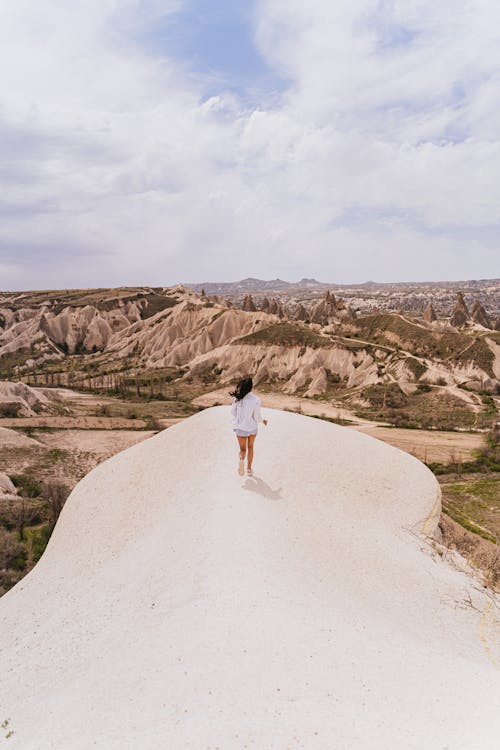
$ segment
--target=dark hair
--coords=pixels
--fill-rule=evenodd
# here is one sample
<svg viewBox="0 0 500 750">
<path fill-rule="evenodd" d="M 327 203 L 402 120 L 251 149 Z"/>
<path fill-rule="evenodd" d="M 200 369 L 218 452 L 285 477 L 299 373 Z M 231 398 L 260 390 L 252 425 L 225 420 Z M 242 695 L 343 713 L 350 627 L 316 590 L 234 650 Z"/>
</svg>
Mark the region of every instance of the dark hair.
<svg viewBox="0 0 500 750">
<path fill-rule="evenodd" d="M 253 382 L 251 377 L 246 377 L 240 381 L 233 392 L 230 392 L 230 395 L 234 397 L 238 401 L 240 400 L 252 390 L 253 386 Z"/>
</svg>

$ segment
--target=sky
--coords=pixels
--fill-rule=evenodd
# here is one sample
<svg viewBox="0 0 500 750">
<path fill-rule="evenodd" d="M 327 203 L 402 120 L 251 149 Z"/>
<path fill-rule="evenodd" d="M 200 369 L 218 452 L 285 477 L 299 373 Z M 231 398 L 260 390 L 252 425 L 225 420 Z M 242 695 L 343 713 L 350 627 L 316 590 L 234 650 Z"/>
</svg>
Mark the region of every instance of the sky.
<svg viewBox="0 0 500 750">
<path fill-rule="evenodd" d="M 494 0 L 201 0 L 4 0 L 0 5 L 0 289 L 56 288 L 237 280 L 248 276 L 294 280 L 307 277 L 333 282 L 451 280 L 500 277 L 500 5 Z"/>
</svg>

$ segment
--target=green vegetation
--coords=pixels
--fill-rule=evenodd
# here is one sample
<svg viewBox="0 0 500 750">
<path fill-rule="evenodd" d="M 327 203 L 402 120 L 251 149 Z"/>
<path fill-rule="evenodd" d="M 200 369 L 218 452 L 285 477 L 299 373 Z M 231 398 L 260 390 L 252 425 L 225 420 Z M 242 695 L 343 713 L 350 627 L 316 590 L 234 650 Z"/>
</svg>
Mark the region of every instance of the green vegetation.
<svg viewBox="0 0 500 750">
<path fill-rule="evenodd" d="M 476 452 L 475 459 L 468 461 L 454 460 L 447 464 L 443 464 L 438 462 L 432 462 L 428 464 L 429 468 L 437 475 L 455 474 L 460 477 L 463 474 L 469 474 L 485 472 L 500 472 L 500 430 L 495 424 L 485 437 L 485 442 L 483 448 Z"/>
<path fill-rule="evenodd" d="M 24 474 L 13 474 L 10 478 L 20 494 L 28 498 L 36 498 L 40 496 L 41 492 L 41 487 L 40 482 L 35 479 L 32 475 L 23 473 Z"/>
<path fill-rule="evenodd" d="M 428 393 L 432 391 L 432 388 L 430 384 L 422 382 L 417 385 L 417 390 L 420 392 L 424 393 Z"/>
<path fill-rule="evenodd" d="M 234 341 L 233 344 L 243 344 L 272 346 L 271 345 L 290 347 L 304 346 L 314 348 L 333 346 L 331 340 L 315 332 L 304 326 L 288 322 L 280 322 L 258 331 L 249 334 Z"/>
<path fill-rule="evenodd" d="M 408 367 L 414 376 L 415 380 L 419 380 L 421 376 L 425 373 L 427 368 L 418 360 L 412 357 L 407 357 L 404 362 Z"/>
<path fill-rule="evenodd" d="M 27 349 L 20 349 L 15 352 L 1 355 L 0 360 L 0 380 L 7 380 L 12 379 L 16 371 L 16 368 L 25 364 L 26 360 L 33 356 L 31 350 Z"/>
<path fill-rule="evenodd" d="M 15 402 L 13 403 L 0 403 L 0 418 L 17 418 L 19 414 L 21 407 L 20 403 Z"/>
<path fill-rule="evenodd" d="M 484 477 L 478 478 L 463 479 L 459 481 L 453 481 L 442 484 L 443 510 L 455 521 L 468 530 L 473 532 L 490 541 L 498 544 L 500 539 L 500 476 Z"/>
<path fill-rule="evenodd" d="M 495 401 L 491 395 L 487 394 L 483 394 L 481 399 L 483 404 L 486 408 L 486 413 L 490 416 L 495 416 L 497 413 L 497 409 Z"/>
<path fill-rule="evenodd" d="M 495 377 L 493 371 L 494 355 L 483 337 L 479 337 L 463 351 L 452 358 L 458 364 L 465 364 L 468 362 L 472 362 L 485 372 L 491 377 Z"/>
<path fill-rule="evenodd" d="M 0 596 L 14 585 L 32 568 L 42 555 L 69 492 L 68 488 L 63 483 L 53 480 L 42 482 L 38 480 L 30 473 L 10 475 L 18 491 L 18 496 L 0 501 Z"/>
<path fill-rule="evenodd" d="M 346 426 L 352 424 L 352 420 L 341 418 L 340 416 L 336 417 L 328 417 L 324 415 L 319 415 L 313 414 L 311 418 L 321 419 L 322 421 L 326 421 L 337 425 Z"/>
<path fill-rule="evenodd" d="M 364 389 L 362 393 L 363 397 L 369 401 L 373 409 L 377 411 L 377 416 L 383 416 L 382 410 L 389 409 L 396 409 L 408 405 L 408 398 L 403 392 L 397 383 L 387 383 L 385 384 L 376 384 Z"/>
<path fill-rule="evenodd" d="M 48 451 L 48 459 L 53 462 L 64 461 L 67 457 L 67 450 L 57 448 L 53 448 Z"/>
<path fill-rule="evenodd" d="M 174 296 L 163 295 L 153 291 L 148 293 L 130 289 L 123 288 L 118 290 L 114 289 L 81 290 L 57 291 L 45 295 L 42 299 L 51 301 L 51 311 L 58 314 L 68 307 L 76 308 L 91 305 L 102 311 L 108 311 L 116 308 L 118 300 L 129 302 L 147 301 L 147 305 L 141 309 L 141 317 L 145 319 L 163 310 L 175 306 L 179 300 Z M 30 304 L 39 305 L 42 300 L 37 300 L 35 296 Z"/>
<path fill-rule="evenodd" d="M 141 312 L 141 316 L 144 320 L 162 311 L 173 307 L 180 301 L 176 298 L 152 293 L 144 296 L 141 298 L 147 301 L 147 305 Z"/>
<path fill-rule="evenodd" d="M 429 330 L 398 315 L 386 314 L 378 314 L 365 316 L 358 319 L 355 324 L 360 334 L 365 338 L 376 343 L 381 343 L 395 348 L 398 344 L 415 355 L 424 357 L 444 359 L 459 355 L 470 343 L 470 337 L 464 333 L 451 331 L 443 332 Z M 481 347 L 481 357 L 485 356 Z"/>
<path fill-rule="evenodd" d="M 455 430 L 459 428 L 472 428 L 475 423 L 475 415 L 465 402 L 450 393 L 432 388 L 423 383 L 418 386 L 416 392 L 410 395 L 404 394 L 398 384 L 393 382 L 382 384 L 373 385 L 362 390 L 361 395 L 371 403 L 369 408 L 358 408 L 357 414 L 365 418 L 388 421 L 392 426 L 413 429 L 426 429 Z"/>
</svg>

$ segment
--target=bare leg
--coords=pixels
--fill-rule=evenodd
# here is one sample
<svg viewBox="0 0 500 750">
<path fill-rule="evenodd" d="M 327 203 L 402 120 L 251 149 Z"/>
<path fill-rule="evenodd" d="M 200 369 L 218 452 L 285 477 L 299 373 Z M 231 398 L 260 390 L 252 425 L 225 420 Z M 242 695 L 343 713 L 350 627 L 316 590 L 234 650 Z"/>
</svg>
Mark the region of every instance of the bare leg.
<svg viewBox="0 0 500 750">
<path fill-rule="evenodd" d="M 250 470 L 252 469 L 252 465 L 254 452 L 254 444 L 256 436 L 257 435 L 250 435 L 248 438 L 248 450 L 247 461 L 248 469 Z"/>
<path fill-rule="evenodd" d="M 244 460 L 246 455 L 247 449 L 247 442 L 248 438 L 246 437 L 241 437 L 237 436 L 237 438 L 239 445 L 240 450 L 239 457 L 240 455 L 240 460 Z"/>
<path fill-rule="evenodd" d="M 244 461 L 246 453 L 247 447 L 247 438 L 243 437 L 237 436 L 237 438 L 239 445 L 239 457 L 238 474 L 242 477 L 244 474 Z"/>
</svg>

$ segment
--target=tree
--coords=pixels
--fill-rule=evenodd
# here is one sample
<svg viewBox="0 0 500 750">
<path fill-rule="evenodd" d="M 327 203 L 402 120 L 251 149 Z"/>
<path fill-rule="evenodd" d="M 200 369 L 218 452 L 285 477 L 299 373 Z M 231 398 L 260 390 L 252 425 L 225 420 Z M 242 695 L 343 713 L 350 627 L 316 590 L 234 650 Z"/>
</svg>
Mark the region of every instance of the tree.
<svg viewBox="0 0 500 750">
<path fill-rule="evenodd" d="M 44 484 L 43 495 L 46 502 L 49 515 L 49 521 L 50 529 L 53 530 L 67 498 L 69 495 L 69 489 L 64 483 L 58 480 L 50 480 Z"/>
<path fill-rule="evenodd" d="M 36 519 L 39 514 L 39 504 L 34 502 L 31 498 L 20 495 L 11 503 L 10 512 L 12 524 L 18 532 L 20 542 L 24 541 L 24 531 L 26 526 Z"/>
<path fill-rule="evenodd" d="M 0 570 L 5 570 L 12 567 L 15 564 L 18 557 L 23 554 L 24 548 L 22 544 L 17 540 L 14 534 L 1 527 L 0 528 Z"/>
</svg>

